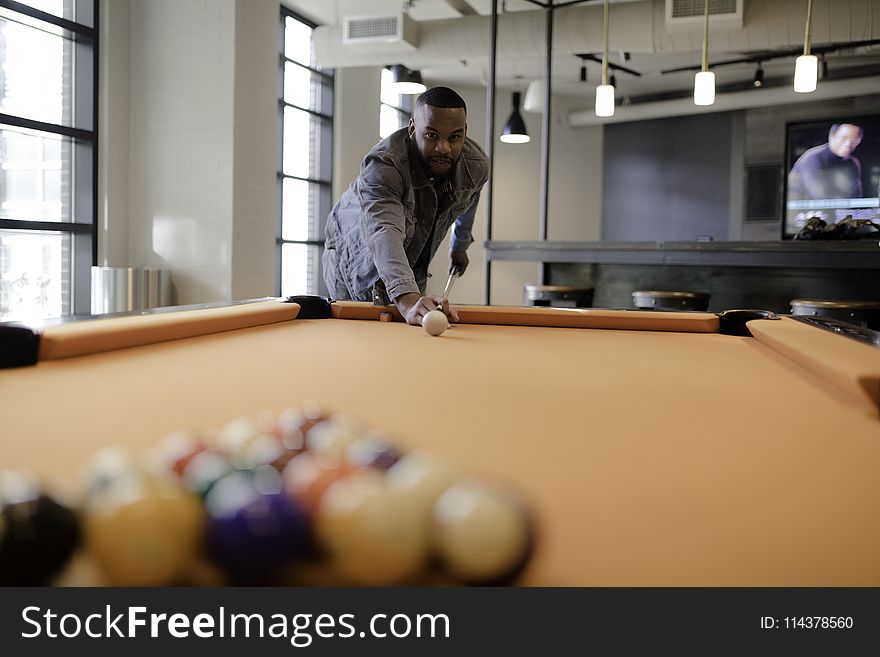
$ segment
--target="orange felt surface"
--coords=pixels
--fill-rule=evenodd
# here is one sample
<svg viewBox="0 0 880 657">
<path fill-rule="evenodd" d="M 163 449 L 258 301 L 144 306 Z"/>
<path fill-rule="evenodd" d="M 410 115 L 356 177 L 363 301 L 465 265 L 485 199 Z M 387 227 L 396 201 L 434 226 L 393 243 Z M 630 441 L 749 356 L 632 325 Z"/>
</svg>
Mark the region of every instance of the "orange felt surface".
<svg viewBox="0 0 880 657">
<path fill-rule="evenodd" d="M 880 377 L 879 351 L 854 342 L 852 350 L 825 343 L 821 331 L 789 321 L 759 322 L 771 339 L 666 331 L 457 324 L 437 339 L 401 322 L 330 320 L 289 321 L 0 371 L 1 465 L 29 467 L 54 480 L 71 484 L 77 469 L 95 449 L 113 443 L 146 450 L 172 430 L 217 427 L 238 416 L 280 410 L 310 398 L 392 436 L 405 447 L 424 447 L 471 472 L 518 488 L 532 506 L 537 522 L 538 547 L 523 583 L 541 585 L 736 585 L 880 586 L 880 424 L 863 399 L 853 404 L 854 390 L 866 388 L 847 379 L 853 373 L 870 388 Z M 797 351 L 803 347 L 832 354 L 820 367 L 821 353 L 801 362 Z"/>
</svg>

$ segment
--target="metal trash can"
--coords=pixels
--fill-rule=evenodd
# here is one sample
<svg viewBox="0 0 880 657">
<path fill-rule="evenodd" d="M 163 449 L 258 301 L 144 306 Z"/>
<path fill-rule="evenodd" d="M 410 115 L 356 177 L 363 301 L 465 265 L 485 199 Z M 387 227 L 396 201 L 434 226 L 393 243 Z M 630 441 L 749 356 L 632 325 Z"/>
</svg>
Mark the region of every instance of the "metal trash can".
<svg viewBox="0 0 880 657">
<path fill-rule="evenodd" d="M 171 305 L 171 279 L 169 270 L 146 267 L 135 269 L 135 279 L 134 294 L 136 310 L 163 307 Z"/>
<path fill-rule="evenodd" d="M 148 268 L 95 266 L 91 268 L 91 314 L 98 314 L 133 311 L 166 306 L 171 304 L 171 288 L 170 271 L 162 269 Z"/>
</svg>

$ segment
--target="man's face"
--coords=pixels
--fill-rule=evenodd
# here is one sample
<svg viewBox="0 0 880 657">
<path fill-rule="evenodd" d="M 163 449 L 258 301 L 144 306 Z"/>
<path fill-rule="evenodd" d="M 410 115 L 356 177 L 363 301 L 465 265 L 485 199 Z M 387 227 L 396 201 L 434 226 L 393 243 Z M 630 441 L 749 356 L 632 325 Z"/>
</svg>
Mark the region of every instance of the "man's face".
<svg viewBox="0 0 880 657">
<path fill-rule="evenodd" d="M 832 152 L 839 157 L 845 158 L 849 158 L 861 141 L 862 133 L 860 127 L 850 124 L 841 124 L 834 133 L 829 138 L 829 147 Z"/>
<path fill-rule="evenodd" d="M 421 109 L 417 107 L 409 126 L 409 134 L 415 141 L 424 164 L 432 176 L 445 176 L 457 162 L 464 144 L 467 129 L 465 109 L 461 108 L 442 108 L 425 105 Z"/>
</svg>

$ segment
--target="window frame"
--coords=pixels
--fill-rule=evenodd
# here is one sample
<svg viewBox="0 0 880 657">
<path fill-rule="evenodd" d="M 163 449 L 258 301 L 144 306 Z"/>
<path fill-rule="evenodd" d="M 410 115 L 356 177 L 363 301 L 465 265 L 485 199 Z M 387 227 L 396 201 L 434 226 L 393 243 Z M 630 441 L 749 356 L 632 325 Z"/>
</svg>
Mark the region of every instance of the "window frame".
<svg viewBox="0 0 880 657">
<path fill-rule="evenodd" d="M 278 143 L 276 241 L 276 294 L 282 295 L 283 274 L 283 251 L 286 244 L 299 244 L 308 247 L 317 247 L 319 264 L 324 250 L 324 239 L 326 220 L 332 208 L 333 156 L 335 134 L 334 123 L 335 75 L 332 69 L 322 69 L 303 64 L 287 57 L 285 53 L 285 24 L 289 17 L 313 29 L 319 25 L 284 6 L 280 6 L 280 30 L 278 83 Z M 321 137 L 318 156 L 322 175 L 316 178 L 293 175 L 284 172 L 284 114 L 286 108 L 302 111 L 320 120 Z M 285 180 L 295 180 L 318 186 L 318 200 L 315 210 L 317 215 L 314 219 L 318 232 L 317 239 L 294 240 L 283 238 L 284 199 L 283 190 Z M 285 101 L 285 67 L 288 63 L 308 71 L 321 79 L 321 112 Z M 307 292 L 327 296 L 327 291 L 320 265 L 316 273 L 316 288 Z"/>
<path fill-rule="evenodd" d="M 55 28 L 46 31 L 71 41 L 73 50 L 72 73 L 73 98 L 71 127 L 0 112 L 0 125 L 38 131 L 70 139 L 72 168 L 71 211 L 70 221 L 41 221 L 0 218 L 0 230 L 11 232 L 59 233 L 69 236 L 71 241 L 66 263 L 69 267 L 69 299 L 62 298 L 62 315 L 88 315 L 91 310 L 91 267 L 97 264 L 98 217 L 99 77 L 99 0 L 76 0 L 76 20 L 69 20 L 13 0 L 0 0 L 0 17 L 38 29 L 44 24 Z M 83 159 L 90 159 L 91 166 L 82 165 Z M 16 20 L 16 15 L 26 17 L 24 21 Z"/>
</svg>

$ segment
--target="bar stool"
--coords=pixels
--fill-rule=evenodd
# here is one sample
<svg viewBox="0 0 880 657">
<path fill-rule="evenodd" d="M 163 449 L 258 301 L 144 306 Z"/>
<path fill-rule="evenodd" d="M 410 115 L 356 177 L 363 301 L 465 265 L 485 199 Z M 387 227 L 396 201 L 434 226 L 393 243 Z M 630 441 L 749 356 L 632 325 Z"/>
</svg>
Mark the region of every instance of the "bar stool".
<svg viewBox="0 0 880 657">
<path fill-rule="evenodd" d="M 591 307 L 595 288 L 589 286 L 547 285 L 525 284 L 524 289 L 525 305 L 540 306 L 574 307 L 585 308 Z"/>
<path fill-rule="evenodd" d="M 637 290 L 632 292 L 633 304 L 637 309 L 658 310 L 670 310 L 674 311 L 689 310 L 703 311 L 707 310 L 710 294 L 702 292 L 668 291 L 648 290 Z"/>
<path fill-rule="evenodd" d="M 880 330 L 880 301 L 825 300 L 811 299 L 792 299 L 790 303 L 792 315 L 822 316 L 829 317 L 874 330 Z"/>
</svg>

